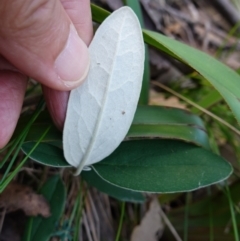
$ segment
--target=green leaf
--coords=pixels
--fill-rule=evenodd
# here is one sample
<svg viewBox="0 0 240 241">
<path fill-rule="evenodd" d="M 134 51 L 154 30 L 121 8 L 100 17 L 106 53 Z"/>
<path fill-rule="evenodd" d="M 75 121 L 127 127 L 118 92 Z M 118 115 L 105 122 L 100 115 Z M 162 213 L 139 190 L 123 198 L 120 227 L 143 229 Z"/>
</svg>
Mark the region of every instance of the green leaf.
<svg viewBox="0 0 240 241">
<path fill-rule="evenodd" d="M 218 103 L 222 100 L 222 96 L 219 93 L 219 92 L 214 89 L 214 90 L 209 91 L 209 93 L 200 100 L 197 104 L 206 109 L 208 109 L 214 105 Z M 200 110 L 195 107 L 193 107 L 192 109 L 191 107 L 191 112 L 195 114 L 200 114 L 201 112 Z"/>
<path fill-rule="evenodd" d="M 94 187 L 100 191 L 109 195 L 110 196 L 122 201 L 133 202 L 137 203 L 141 203 L 145 201 L 145 197 L 141 193 L 121 188 L 110 183 L 104 180 L 92 169 L 91 171 L 83 171 L 81 174 L 81 175 L 86 182 L 90 185 Z"/>
<path fill-rule="evenodd" d="M 40 194 L 42 194 L 50 204 L 51 216 L 48 218 L 38 217 L 30 218 L 28 227 L 25 231 L 23 241 L 45 241 L 49 240 L 55 228 L 55 226 L 57 222 L 61 216 L 63 211 L 66 199 L 66 191 L 64 185 L 61 180 L 59 176 L 55 176 L 51 178 L 44 184 L 44 185 L 40 191 Z"/>
<path fill-rule="evenodd" d="M 142 88 L 139 100 L 139 104 L 148 104 L 149 96 L 149 85 L 150 77 L 149 54 L 148 47 L 145 43 L 145 55 L 144 72 L 142 86 Z M 142 14 L 141 7 L 139 1 L 133 0 L 125 0 L 125 4 L 133 9 L 139 20 L 140 24 L 142 28 L 144 27 L 144 23 Z"/>
<path fill-rule="evenodd" d="M 150 75 L 149 57 L 149 54 L 148 47 L 145 43 L 145 54 L 144 69 L 143 80 L 142 84 L 142 88 L 139 100 L 139 104 L 148 104 L 149 100 L 149 93 Z"/>
<path fill-rule="evenodd" d="M 31 159 L 42 164 L 55 167 L 70 167 L 70 166 L 65 160 L 62 149 L 56 146 L 55 147 L 56 143 L 54 142 L 55 145 L 52 145 L 50 141 L 50 143 L 42 143 L 44 142 L 40 143 L 32 153 L 30 156 Z M 27 142 L 22 145 L 22 151 L 26 154 L 30 151 L 35 144 L 34 140 L 33 142 Z"/>
<path fill-rule="evenodd" d="M 204 125 L 202 121 L 198 116 L 194 115 L 187 111 L 181 109 L 173 108 L 169 108 L 157 106 L 138 106 L 133 122 L 127 135 L 127 137 L 137 138 L 141 137 L 142 138 L 157 137 L 171 139 L 177 139 L 182 140 L 193 143 L 200 146 L 210 149 L 208 138 Z"/>
<path fill-rule="evenodd" d="M 126 3 L 124 4 L 132 8 L 133 12 L 134 11 L 138 18 L 141 26 L 142 26 L 143 28 L 144 24 L 142 13 L 141 8 L 139 1 L 133 0 L 125 0 L 124 2 Z"/>
<path fill-rule="evenodd" d="M 175 108 L 169 108 L 157 106 L 138 106 L 133 122 L 127 135 L 127 138 L 154 138 L 177 139 L 192 143 L 210 149 L 207 134 L 202 121 L 198 116 L 194 115 L 187 111 Z M 30 158 L 45 165 L 57 167 L 69 167 L 69 164 L 65 160 L 62 150 L 62 137 L 57 130 L 50 129 L 48 138 L 44 138 L 44 141 L 39 144 L 30 156 Z M 25 154 L 27 154 L 35 144 L 38 138 L 44 130 L 46 124 L 36 123 L 36 126 L 30 130 L 31 134 L 28 134 L 27 141 L 22 145 L 22 149 Z"/>
<path fill-rule="evenodd" d="M 26 138 L 25 137 L 25 142 L 30 141 L 38 141 L 44 131 L 50 126 L 51 126 L 51 128 L 42 141 L 45 142 L 61 140 L 62 138 L 62 133 L 57 129 L 53 123 L 49 114 L 47 111 L 42 111 L 35 121 L 30 127 Z M 31 116 L 31 114 L 26 114 L 28 115 L 21 116 L 19 120 L 15 131 L 13 137 L 13 139 L 19 135 L 22 131 Z"/>
<path fill-rule="evenodd" d="M 94 169 L 102 179 L 114 185 L 130 190 L 148 192 L 176 192 L 193 190 L 202 187 L 224 180 L 231 174 L 232 170 L 231 166 L 222 158 L 204 149 L 184 142 L 173 140 L 139 140 L 137 141 L 125 141 L 108 157 L 101 162 L 93 166 Z M 61 149 L 46 143 L 40 143 L 39 145 L 41 148 L 33 158 L 39 162 L 48 165 L 59 167 L 65 167 L 69 166 L 65 161 L 63 154 Z M 23 145 L 27 153 L 34 143 L 28 142 Z M 91 184 L 99 188 L 104 188 L 98 182 L 94 182 L 98 184 Z"/>
<path fill-rule="evenodd" d="M 25 140 L 25 142 L 30 141 L 37 141 L 42 134 L 45 129 L 51 125 L 48 123 L 34 123 L 31 127 Z M 52 123 L 50 131 L 47 134 L 42 141 L 45 142 L 61 140 L 62 138 L 62 134 Z"/>
<path fill-rule="evenodd" d="M 240 120 L 240 110 L 239 112 L 240 104 L 240 76 L 234 71 L 227 66 L 210 56 L 198 50 L 188 46 L 180 42 L 155 32 L 144 30 L 143 31 L 145 42 L 161 50 L 169 55 L 190 66 L 198 72 L 212 84 L 216 88 L 226 101 L 229 105 L 236 117 L 239 122 Z"/>
<path fill-rule="evenodd" d="M 169 140 L 142 140 L 140 141 L 133 141 L 123 142 L 111 155 L 101 162 L 97 163 L 93 167 L 100 177 L 109 182 L 117 186 L 136 191 L 151 192 L 161 192 L 159 193 L 190 191 L 216 183 L 228 178 L 232 171 L 231 165 L 222 158 L 205 149 L 184 142 Z"/>
<path fill-rule="evenodd" d="M 173 125 L 177 124 L 180 125 L 184 125 L 188 124 L 191 125 L 195 125 L 205 129 L 203 121 L 197 116 L 186 110 L 171 107 L 153 106 L 138 106 L 137 110 L 134 117 L 133 124 L 132 122 L 133 125 L 138 124 L 160 124 L 158 125 L 166 124 Z"/>
<path fill-rule="evenodd" d="M 91 9 L 93 22 L 94 20 L 95 22 L 100 23 L 104 21 L 104 19 L 110 15 L 110 14 L 111 13 L 106 10 L 102 8 L 97 6 L 98 5 L 92 4 L 91 5 Z"/>
</svg>

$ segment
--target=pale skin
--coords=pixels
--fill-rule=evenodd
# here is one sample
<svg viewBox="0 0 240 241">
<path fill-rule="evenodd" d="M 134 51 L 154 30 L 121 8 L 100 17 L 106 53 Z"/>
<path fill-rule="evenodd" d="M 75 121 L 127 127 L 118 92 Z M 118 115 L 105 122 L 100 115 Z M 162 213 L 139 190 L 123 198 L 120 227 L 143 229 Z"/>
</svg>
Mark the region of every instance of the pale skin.
<svg viewBox="0 0 240 241">
<path fill-rule="evenodd" d="M 3 148 L 9 141 L 13 133 L 19 118 L 29 76 L 41 83 L 48 109 L 54 122 L 59 129 L 63 128 L 69 94 L 69 90 L 75 88 L 81 84 L 86 76 L 89 66 L 89 58 L 87 48 L 92 38 L 93 31 L 92 26 L 90 6 L 90 0 L 1 0 L 0 3 L 0 148 Z"/>
</svg>

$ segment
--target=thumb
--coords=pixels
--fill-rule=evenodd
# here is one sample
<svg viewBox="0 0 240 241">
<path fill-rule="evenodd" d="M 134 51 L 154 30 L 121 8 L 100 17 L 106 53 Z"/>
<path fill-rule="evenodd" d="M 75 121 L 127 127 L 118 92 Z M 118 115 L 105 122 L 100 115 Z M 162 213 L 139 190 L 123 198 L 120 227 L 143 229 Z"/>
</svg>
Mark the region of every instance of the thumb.
<svg viewBox="0 0 240 241">
<path fill-rule="evenodd" d="M 59 0 L 20 0 L 16 1 L 0 0 L 0 53 L 14 65 L 23 73 L 37 80 L 48 87 L 59 90 L 69 90 L 74 88 L 80 84 L 86 76 L 89 66 L 89 57 L 87 47 L 81 39 Z"/>
</svg>

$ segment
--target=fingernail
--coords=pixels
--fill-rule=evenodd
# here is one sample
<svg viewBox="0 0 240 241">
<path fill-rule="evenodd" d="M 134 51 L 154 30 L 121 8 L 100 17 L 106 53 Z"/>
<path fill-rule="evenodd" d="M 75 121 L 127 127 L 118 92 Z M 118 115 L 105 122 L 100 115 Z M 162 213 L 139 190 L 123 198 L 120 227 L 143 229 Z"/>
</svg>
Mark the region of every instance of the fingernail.
<svg viewBox="0 0 240 241">
<path fill-rule="evenodd" d="M 55 69 L 58 75 L 59 79 L 61 79 L 66 86 L 71 87 L 77 86 L 86 78 L 89 68 L 89 55 L 87 47 L 83 41 L 81 40 L 76 31 L 73 25 L 70 25 L 70 30 L 67 42 L 64 47 L 62 51 L 57 58 L 55 62 Z"/>
</svg>

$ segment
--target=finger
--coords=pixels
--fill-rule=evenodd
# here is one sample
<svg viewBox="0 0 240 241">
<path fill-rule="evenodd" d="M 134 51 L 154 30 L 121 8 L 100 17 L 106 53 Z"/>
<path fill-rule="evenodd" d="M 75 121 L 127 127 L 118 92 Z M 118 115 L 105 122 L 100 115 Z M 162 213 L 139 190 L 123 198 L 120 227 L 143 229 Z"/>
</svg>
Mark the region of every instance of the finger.
<svg viewBox="0 0 240 241">
<path fill-rule="evenodd" d="M 50 113 L 55 124 L 58 128 L 58 129 L 62 130 L 63 128 L 66 114 L 67 106 L 69 95 L 70 92 L 65 91 L 63 92 L 51 89 L 47 87 L 43 86 L 43 91 L 44 95 L 47 105 L 48 110 Z"/>
<path fill-rule="evenodd" d="M 61 0 L 61 2 L 66 12 L 70 18 L 76 29 L 79 35 L 86 45 L 89 45 L 92 39 L 93 32 L 92 21 L 91 11 L 90 4 L 90 0 Z"/>
<path fill-rule="evenodd" d="M 79 35 L 84 41 L 88 46 L 92 38 L 93 30 L 91 17 L 90 0 L 61 0 L 62 3 L 66 11 L 74 25 Z M 64 92 L 53 90 L 43 85 L 43 91 L 47 105 L 49 111 L 56 126 L 61 130 L 63 129 L 65 119 L 66 115 L 67 105 L 69 94 L 69 92 Z"/>
<path fill-rule="evenodd" d="M 88 51 L 86 46 L 79 36 L 74 26 L 59 0 L 20 0 L 16 1 L 0 0 L 0 53 L 14 65 L 25 74 L 54 89 L 63 90 L 69 90 L 74 88 L 80 84 L 86 76 L 89 66 L 89 60 Z"/>
<path fill-rule="evenodd" d="M 22 105 L 27 84 L 27 77 L 17 72 L 9 71 L 10 70 L 0 71 L 0 148 L 3 148 L 7 144 L 11 137 L 13 133 L 17 123 L 21 111 Z"/>
</svg>

